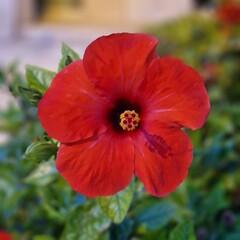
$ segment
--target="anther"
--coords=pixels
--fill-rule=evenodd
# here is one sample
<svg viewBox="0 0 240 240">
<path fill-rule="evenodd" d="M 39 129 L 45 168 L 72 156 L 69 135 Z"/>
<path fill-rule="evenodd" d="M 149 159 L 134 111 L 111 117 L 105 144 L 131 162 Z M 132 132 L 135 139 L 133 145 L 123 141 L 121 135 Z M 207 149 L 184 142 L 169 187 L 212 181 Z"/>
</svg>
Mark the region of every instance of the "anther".
<svg viewBox="0 0 240 240">
<path fill-rule="evenodd" d="M 133 109 L 132 111 L 128 110 L 124 111 L 120 116 L 120 124 L 119 122 L 120 126 L 124 129 L 122 130 L 132 131 L 137 128 L 138 124 L 140 120 L 138 113 L 136 113 Z"/>
</svg>

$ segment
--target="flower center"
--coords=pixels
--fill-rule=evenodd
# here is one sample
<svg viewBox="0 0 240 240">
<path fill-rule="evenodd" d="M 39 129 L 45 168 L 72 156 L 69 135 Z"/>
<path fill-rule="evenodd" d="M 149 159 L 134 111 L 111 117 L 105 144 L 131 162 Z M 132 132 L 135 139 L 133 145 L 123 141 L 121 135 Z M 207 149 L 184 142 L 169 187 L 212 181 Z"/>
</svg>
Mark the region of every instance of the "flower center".
<svg viewBox="0 0 240 240">
<path fill-rule="evenodd" d="M 120 123 L 119 123 L 123 130 L 132 131 L 137 127 L 140 120 L 138 113 L 136 113 L 133 109 L 132 111 L 128 110 L 125 110 L 124 112 L 120 114 Z"/>
</svg>

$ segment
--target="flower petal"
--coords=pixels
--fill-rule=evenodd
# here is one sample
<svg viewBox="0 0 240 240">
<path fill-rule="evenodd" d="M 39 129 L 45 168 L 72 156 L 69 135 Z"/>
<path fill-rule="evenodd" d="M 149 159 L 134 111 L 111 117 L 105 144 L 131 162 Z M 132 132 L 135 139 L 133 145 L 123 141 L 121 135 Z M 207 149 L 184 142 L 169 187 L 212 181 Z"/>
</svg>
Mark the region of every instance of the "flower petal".
<svg viewBox="0 0 240 240">
<path fill-rule="evenodd" d="M 50 136 L 62 142 L 73 142 L 93 136 L 95 133 L 99 133 L 105 131 L 105 127 L 103 124 L 104 103 L 96 94 L 92 83 L 90 83 L 85 73 L 82 62 L 83 61 L 79 60 L 69 65 L 56 75 L 51 84 L 51 85 L 38 104 L 38 117 L 43 127 Z"/>
<path fill-rule="evenodd" d="M 12 238 L 10 234 L 10 233 L 0 230 L 0 239 L 3 240 L 12 240 Z"/>
<path fill-rule="evenodd" d="M 83 59 L 84 67 L 88 76 L 96 85 L 99 89 L 103 90 L 104 95 L 109 95 L 113 97 L 117 94 L 121 95 L 129 93 L 138 87 L 144 79 L 145 67 L 149 60 L 155 57 L 154 49 L 157 44 L 157 39 L 145 34 L 136 34 L 123 33 L 119 34 L 114 34 L 107 36 L 100 37 L 89 45 L 86 50 Z"/>
<path fill-rule="evenodd" d="M 143 130 L 142 134 L 135 142 L 136 151 L 135 160 L 135 174 L 143 183 L 147 192 L 157 197 L 160 197 L 166 195 L 175 190 L 176 187 L 184 180 L 187 175 L 189 166 L 190 166 L 192 158 L 192 146 L 187 135 L 182 130 L 175 128 L 160 128 L 154 131 L 158 135 L 154 135 Z"/>
<path fill-rule="evenodd" d="M 191 129 L 196 129 L 201 127 L 206 120 L 210 109 L 210 105 L 206 90 L 201 78 L 194 69 L 184 64 L 181 60 L 171 57 L 162 57 L 152 61 L 147 71 L 147 78 L 142 84 L 139 89 L 139 93 L 142 97 L 147 111 L 147 117 L 146 121 L 151 120 L 156 120 L 167 123 L 171 123 L 187 127 Z"/>
<path fill-rule="evenodd" d="M 126 187 L 130 183 L 134 168 L 134 147 L 130 137 L 116 136 L 106 133 L 90 141 L 86 141 L 80 144 L 68 145 L 61 144 L 57 157 L 56 167 L 60 173 L 66 180 L 70 184 L 73 189 L 88 197 L 106 196 L 114 194 Z"/>
</svg>

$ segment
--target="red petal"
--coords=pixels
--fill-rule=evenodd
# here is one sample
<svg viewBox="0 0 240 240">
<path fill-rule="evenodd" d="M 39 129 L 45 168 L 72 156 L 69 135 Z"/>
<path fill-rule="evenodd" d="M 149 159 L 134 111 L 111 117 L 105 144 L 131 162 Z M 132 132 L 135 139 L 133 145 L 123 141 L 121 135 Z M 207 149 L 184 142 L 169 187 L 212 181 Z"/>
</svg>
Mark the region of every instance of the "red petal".
<svg viewBox="0 0 240 240">
<path fill-rule="evenodd" d="M 147 71 L 147 77 L 139 89 L 139 93 L 141 94 L 147 110 L 147 118 L 146 122 L 149 120 L 156 120 L 168 123 L 170 122 L 193 129 L 200 128 L 204 123 L 208 115 L 210 109 L 210 105 L 206 90 L 201 78 L 194 69 L 186 65 L 180 60 L 170 57 L 163 57 L 152 61 Z"/>
<path fill-rule="evenodd" d="M 129 91 L 136 90 L 143 80 L 145 71 L 145 66 L 149 60 L 155 57 L 154 49 L 157 44 L 157 40 L 149 35 L 143 34 L 135 34 L 123 33 L 121 34 L 114 34 L 107 36 L 100 37 L 89 45 L 86 50 L 83 59 L 84 67 L 90 79 L 95 83 L 97 87 L 104 91 L 104 94 L 109 96 L 116 97 L 116 94 L 122 95 L 131 93 Z"/>
<path fill-rule="evenodd" d="M 89 82 L 84 70 L 83 65 L 81 60 L 79 60 L 69 65 L 56 75 L 56 76 L 53 80 L 51 85 L 39 103 L 38 108 L 38 116 L 43 127 L 50 136 L 62 142 L 74 142 L 84 138 L 88 138 L 97 132 L 102 132 L 106 130 L 103 124 L 104 103 L 95 93 L 92 83 Z"/>
<path fill-rule="evenodd" d="M 135 174 L 143 183 L 145 187 L 147 192 L 155 196 L 160 197 L 166 195 L 175 190 L 176 187 L 184 180 L 187 175 L 189 166 L 190 166 L 192 158 L 192 146 L 187 135 L 183 131 L 179 129 L 174 128 L 164 129 L 159 128 L 157 131 L 155 129 L 155 135 L 143 131 L 142 135 L 136 140 Z"/>
<path fill-rule="evenodd" d="M 61 145 L 57 157 L 56 166 L 61 175 L 63 176 L 73 189 L 88 197 L 106 196 L 114 194 L 126 187 L 130 183 L 134 168 L 133 164 L 134 158 L 134 147 L 131 138 L 127 137 L 112 136 L 112 135 L 105 133 L 94 140 L 71 146 L 67 145 Z"/>
<path fill-rule="evenodd" d="M 4 231 L 1 231 L 0 229 L 0 239 L 3 240 L 12 240 L 12 238 L 10 234 Z"/>
</svg>

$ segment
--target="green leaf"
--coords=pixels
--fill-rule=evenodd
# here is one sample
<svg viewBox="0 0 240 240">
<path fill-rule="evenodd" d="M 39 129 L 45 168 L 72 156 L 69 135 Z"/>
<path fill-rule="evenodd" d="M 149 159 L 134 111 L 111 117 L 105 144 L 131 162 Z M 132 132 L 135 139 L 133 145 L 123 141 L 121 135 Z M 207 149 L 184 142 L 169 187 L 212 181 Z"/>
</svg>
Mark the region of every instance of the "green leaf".
<svg viewBox="0 0 240 240">
<path fill-rule="evenodd" d="M 99 206 L 102 211 L 112 222 L 117 223 L 121 223 L 125 217 L 132 201 L 133 195 L 133 187 L 131 183 L 128 187 L 123 190 L 112 196 L 105 197 L 101 197 L 97 199 L 97 202 Z"/>
<path fill-rule="evenodd" d="M 35 142 L 30 145 L 29 145 L 24 154 L 23 159 L 32 161 L 39 162 L 43 161 L 48 160 L 53 156 L 56 155 L 58 148 L 57 143 L 52 141 L 53 140 L 48 140 L 42 139 L 42 140 Z"/>
<path fill-rule="evenodd" d="M 215 187 L 212 191 L 206 192 L 205 198 L 202 202 L 202 207 L 203 207 L 199 212 L 198 220 L 201 220 L 201 216 L 207 222 L 210 224 L 213 222 L 217 215 L 220 210 L 226 208 L 229 204 L 228 200 L 226 197 L 226 189 L 225 189 L 220 186 L 215 185 Z"/>
<path fill-rule="evenodd" d="M 57 171 L 56 170 L 54 163 L 54 161 L 49 161 L 47 162 L 41 163 L 30 175 L 25 178 L 25 182 L 39 186 L 44 186 L 48 184 L 54 179 L 55 179 Z"/>
<path fill-rule="evenodd" d="M 90 209 L 81 209 L 77 208 L 80 210 L 75 209 L 70 216 L 63 233 L 60 239 L 63 240 L 97 240 L 99 239 L 101 234 L 109 227 L 110 223 L 110 221 L 103 214 L 98 207 L 94 207 Z"/>
<path fill-rule="evenodd" d="M 67 54 L 65 61 L 65 66 L 66 66 L 72 63 L 73 61 L 73 59 L 68 55 Z"/>
<path fill-rule="evenodd" d="M 231 232 L 233 233 L 228 233 L 225 237 L 224 239 L 227 240 L 239 240 L 240 238 L 240 232 Z"/>
<path fill-rule="evenodd" d="M 0 84 L 4 83 L 5 82 L 5 78 L 3 70 L 0 68 Z"/>
<path fill-rule="evenodd" d="M 20 93 L 27 101 L 30 105 L 37 106 L 37 105 L 39 101 L 42 97 L 42 94 L 37 90 L 29 88 L 27 88 L 19 86 L 18 88 Z"/>
<path fill-rule="evenodd" d="M 133 229 L 133 221 L 128 218 L 125 218 L 123 222 L 120 224 L 112 224 L 110 228 L 110 233 L 111 239 L 118 240 L 128 240 L 130 237 L 131 233 Z"/>
<path fill-rule="evenodd" d="M 61 54 L 62 52 L 62 57 L 59 63 L 58 70 L 59 71 L 61 70 L 66 66 L 72 62 L 79 59 L 80 58 L 78 54 L 76 52 L 63 42 L 62 45 Z"/>
<path fill-rule="evenodd" d="M 171 203 L 160 202 L 149 206 L 145 208 L 144 208 L 137 214 L 136 219 L 137 224 L 145 226 L 149 231 L 154 231 L 163 227 L 173 218 L 176 211 L 177 210 L 175 205 Z"/>
<path fill-rule="evenodd" d="M 181 224 L 180 224 L 175 227 L 170 234 L 169 239 L 170 240 L 196 240 L 196 239 L 192 222 L 186 222 Z"/>
<path fill-rule="evenodd" d="M 45 214 L 48 218 L 54 220 L 52 221 L 61 223 L 65 222 L 65 214 L 64 216 L 63 211 L 59 211 L 63 209 L 61 208 L 56 208 L 56 206 L 53 206 L 53 201 L 49 202 L 48 199 L 47 200 L 42 202 L 42 207 L 41 207 Z"/>
<path fill-rule="evenodd" d="M 35 236 L 31 239 L 36 240 L 53 240 L 56 239 L 50 236 L 42 235 L 41 235 L 37 235 Z"/>
<path fill-rule="evenodd" d="M 45 69 L 30 65 L 27 65 L 26 70 L 26 74 L 27 86 L 32 89 L 38 90 L 39 92 L 43 94 L 49 86 L 56 73 Z"/>
</svg>

